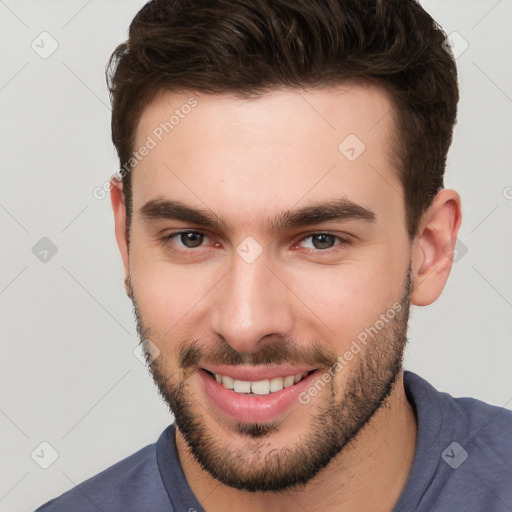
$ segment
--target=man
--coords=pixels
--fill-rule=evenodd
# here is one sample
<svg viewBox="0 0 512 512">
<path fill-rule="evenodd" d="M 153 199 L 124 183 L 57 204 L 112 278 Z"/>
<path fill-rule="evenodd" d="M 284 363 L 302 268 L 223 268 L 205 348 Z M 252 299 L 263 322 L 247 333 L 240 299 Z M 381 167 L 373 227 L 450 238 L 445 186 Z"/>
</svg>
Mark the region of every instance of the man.
<svg viewBox="0 0 512 512">
<path fill-rule="evenodd" d="M 152 375 L 176 420 L 157 441 L 40 508 L 44 511 L 319 511 L 503 511 L 512 509 L 512 413 L 470 398 L 458 399 L 437 391 L 418 375 L 401 371 L 410 305 L 429 305 L 439 297 L 447 281 L 461 219 L 460 196 L 443 187 L 443 172 L 456 118 L 458 95 L 456 68 L 442 30 L 414 0 L 357 1 L 353 0 L 154 0 L 145 5 L 132 22 L 128 42 L 117 47 L 109 65 L 113 140 L 120 158 L 122 180 L 110 181 L 117 238 L 124 265 L 126 291 L 133 301 L 139 333 Z"/>
</svg>

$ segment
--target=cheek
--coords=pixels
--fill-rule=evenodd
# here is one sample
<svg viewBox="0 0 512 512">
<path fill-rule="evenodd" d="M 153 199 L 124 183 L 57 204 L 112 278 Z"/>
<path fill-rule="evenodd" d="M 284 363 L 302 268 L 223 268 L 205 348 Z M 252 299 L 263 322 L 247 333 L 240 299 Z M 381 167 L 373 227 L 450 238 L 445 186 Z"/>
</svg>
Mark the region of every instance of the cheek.
<svg viewBox="0 0 512 512">
<path fill-rule="evenodd" d="M 376 295 L 376 289 L 371 290 L 373 281 L 369 278 L 370 273 L 359 270 L 354 266 L 341 266 L 331 269 L 327 272 L 312 272 L 304 278 L 304 274 L 297 283 L 297 289 L 296 293 L 315 314 L 311 315 L 306 309 L 302 318 L 310 318 L 309 329 L 324 341 L 329 343 L 337 353 L 343 352 L 345 346 L 349 345 L 351 340 L 361 329 L 371 314 L 371 309 L 375 307 Z"/>
<path fill-rule="evenodd" d="M 405 274 L 407 267 L 407 251 L 403 251 L 403 257 L 398 256 L 392 248 L 382 246 L 369 248 L 367 257 L 358 261 L 347 261 L 335 267 L 311 266 L 310 270 L 288 275 L 289 282 L 294 284 L 292 289 L 305 305 L 302 315 L 299 315 L 299 325 L 303 328 L 307 328 L 318 337 L 323 336 L 325 341 L 331 340 L 330 344 L 339 353 L 343 352 L 357 336 L 367 328 L 371 326 L 402 297 Z"/>
<path fill-rule="evenodd" d="M 145 325 L 150 328 L 153 337 L 160 340 L 177 339 L 184 336 L 189 336 L 191 332 L 185 332 L 187 321 L 194 316 L 194 311 L 207 292 L 214 284 L 215 280 L 211 270 L 201 269 L 197 266 L 187 266 L 172 264 L 164 258 L 158 250 L 146 250 L 134 249 L 130 256 L 130 272 L 138 307 L 143 317 Z"/>
</svg>

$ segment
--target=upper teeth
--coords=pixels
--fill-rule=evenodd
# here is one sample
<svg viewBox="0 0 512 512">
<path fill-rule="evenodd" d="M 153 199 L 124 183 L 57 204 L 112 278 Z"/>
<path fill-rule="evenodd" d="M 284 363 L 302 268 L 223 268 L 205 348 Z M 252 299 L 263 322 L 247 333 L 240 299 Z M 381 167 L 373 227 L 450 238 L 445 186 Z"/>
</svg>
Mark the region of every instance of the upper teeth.
<svg viewBox="0 0 512 512">
<path fill-rule="evenodd" d="M 292 385 L 300 381 L 308 372 L 298 374 L 253 382 L 234 379 L 228 376 L 218 374 L 214 374 L 217 381 L 225 387 L 239 393 L 249 393 L 251 392 L 258 395 L 266 395 L 270 393 L 279 391 Z"/>
</svg>

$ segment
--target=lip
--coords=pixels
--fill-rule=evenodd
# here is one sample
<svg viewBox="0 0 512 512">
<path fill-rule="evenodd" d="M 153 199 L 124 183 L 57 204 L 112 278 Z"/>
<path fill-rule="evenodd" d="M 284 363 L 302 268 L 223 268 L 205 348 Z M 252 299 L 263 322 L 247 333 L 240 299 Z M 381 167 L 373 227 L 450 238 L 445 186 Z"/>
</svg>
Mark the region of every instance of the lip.
<svg viewBox="0 0 512 512">
<path fill-rule="evenodd" d="M 295 405 L 298 401 L 298 397 L 317 377 L 318 370 L 313 371 L 299 382 L 281 390 L 267 395 L 249 395 L 236 393 L 220 384 L 204 369 L 199 369 L 198 374 L 202 390 L 216 410 L 226 417 L 240 422 L 253 423 L 257 422 L 261 423 L 274 420 Z M 219 369 L 218 373 L 231 376 L 241 374 L 246 377 L 240 380 L 264 380 L 269 377 L 248 378 L 247 372 L 242 371 L 242 367 L 230 367 L 228 372 L 222 373 Z M 295 368 L 289 373 L 282 373 L 283 367 L 277 367 L 278 373 L 273 373 L 274 377 L 299 373 Z M 272 375 L 269 369 L 263 368 L 261 372 L 252 372 L 261 375 Z"/>
<path fill-rule="evenodd" d="M 285 365 L 277 366 L 266 366 L 256 367 L 248 365 L 240 365 L 236 366 L 230 365 L 210 365 L 202 367 L 202 368 L 216 374 L 225 375 L 235 379 L 254 382 L 254 381 L 269 380 L 278 377 L 284 377 L 301 373 L 307 373 L 316 369 L 315 367 Z"/>
</svg>

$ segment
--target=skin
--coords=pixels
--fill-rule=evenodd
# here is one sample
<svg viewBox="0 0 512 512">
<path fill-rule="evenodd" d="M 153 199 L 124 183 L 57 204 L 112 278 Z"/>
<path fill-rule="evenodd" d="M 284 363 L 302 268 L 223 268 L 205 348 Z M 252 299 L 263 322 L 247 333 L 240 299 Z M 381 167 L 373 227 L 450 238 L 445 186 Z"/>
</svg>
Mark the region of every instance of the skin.
<svg viewBox="0 0 512 512">
<path fill-rule="evenodd" d="M 152 370 L 168 380 L 166 392 L 182 382 L 195 416 L 201 421 L 221 452 L 240 451 L 248 464 L 238 469 L 248 472 L 266 468 L 258 455 L 276 454 L 285 447 L 291 449 L 310 436 L 321 406 L 343 405 L 363 362 L 402 353 L 403 343 L 392 344 L 389 332 L 383 331 L 344 367 L 328 385 L 305 405 L 297 403 L 273 422 L 273 430 L 262 440 L 242 433 L 238 424 L 215 411 L 200 388 L 197 372 L 180 370 L 180 351 L 195 339 L 205 357 L 223 344 L 247 358 L 275 348 L 283 338 L 294 341 L 289 354 L 301 353 L 315 342 L 329 354 L 345 354 L 353 340 L 403 297 L 409 267 L 412 288 L 407 300 L 413 305 L 429 305 L 439 297 L 449 276 L 461 214 L 460 196 L 453 190 L 441 189 L 422 219 L 415 239 L 411 242 L 407 234 L 401 182 L 391 164 L 390 132 L 394 130 L 391 99 L 378 86 L 349 85 L 305 91 L 283 89 L 253 100 L 242 100 L 226 95 L 193 94 L 198 104 L 133 170 L 133 218 L 127 245 L 125 204 L 121 184 L 113 179 L 111 193 L 117 239 L 124 266 L 128 293 L 133 296 L 142 333 L 160 350 Z M 249 492 L 225 485 L 200 466 L 178 429 L 176 440 L 179 458 L 191 488 L 207 512 L 231 509 L 253 511 L 318 510 L 391 511 L 405 485 L 413 459 L 417 434 L 416 416 L 405 395 L 401 371 L 384 403 L 334 458 L 307 483 L 279 492 Z M 268 231 L 265 220 L 284 210 L 344 197 L 375 212 L 375 222 L 354 219 L 316 224 L 277 232 Z M 189 222 L 164 219 L 145 221 L 139 210 L 154 198 L 178 199 L 191 207 L 209 210 L 226 220 L 226 229 L 213 231 Z M 168 92 L 157 97 L 144 111 L 137 128 L 135 147 L 140 147 L 150 133 L 193 95 Z M 180 230 L 199 231 L 207 235 L 200 249 L 188 249 L 177 237 L 163 245 L 160 238 Z M 364 142 L 366 150 L 352 163 L 337 148 L 351 132 Z M 325 233 L 349 238 L 352 243 L 323 250 L 314 247 L 310 234 Z M 264 250 L 254 262 L 248 264 L 235 250 L 250 235 Z"/>
</svg>

